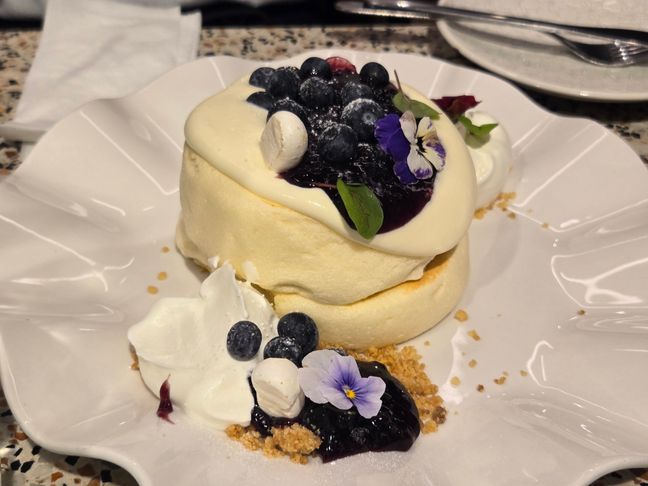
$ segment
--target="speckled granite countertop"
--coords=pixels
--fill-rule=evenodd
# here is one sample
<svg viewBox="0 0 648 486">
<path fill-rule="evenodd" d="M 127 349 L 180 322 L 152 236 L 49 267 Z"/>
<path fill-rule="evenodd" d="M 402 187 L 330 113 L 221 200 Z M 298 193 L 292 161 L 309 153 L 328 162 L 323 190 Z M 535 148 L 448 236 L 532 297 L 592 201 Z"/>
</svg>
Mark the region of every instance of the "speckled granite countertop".
<svg viewBox="0 0 648 486">
<path fill-rule="evenodd" d="M 225 54 L 254 59 L 270 59 L 292 56 L 309 49 L 339 47 L 379 52 L 392 51 L 433 56 L 479 69 L 446 43 L 433 26 L 400 26 L 396 27 L 371 27 L 208 29 L 203 30 L 199 50 L 199 56 Z M 102 461 L 72 456 L 62 456 L 44 450 L 27 437 L 16 423 L 0 389 L 0 486 L 41 484 L 72 485 L 91 485 L 114 484 L 122 486 L 133 486 L 137 483 L 130 475 L 118 467 Z M 594 119 L 613 130 L 633 148 L 644 162 L 648 165 L 648 103 L 616 104 L 592 103 L 570 100 L 525 90 L 536 102 L 555 113 Z M 37 48 L 40 35 L 38 31 L 0 31 L 0 123 L 10 119 L 20 97 L 21 89 Z M 20 144 L 13 144 L 0 139 L 0 177 L 12 170 L 20 169 Z M 648 485 L 648 473 L 644 471 L 621 471 L 596 482 L 602 485 L 641 484 Z"/>
</svg>

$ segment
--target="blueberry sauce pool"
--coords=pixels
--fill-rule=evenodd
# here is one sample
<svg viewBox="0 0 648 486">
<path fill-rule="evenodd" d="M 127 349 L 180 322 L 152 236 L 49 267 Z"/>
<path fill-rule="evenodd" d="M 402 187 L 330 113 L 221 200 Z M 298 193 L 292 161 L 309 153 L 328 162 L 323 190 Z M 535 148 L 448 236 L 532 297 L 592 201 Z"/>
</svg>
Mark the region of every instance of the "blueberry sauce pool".
<svg viewBox="0 0 648 486">
<path fill-rule="evenodd" d="M 402 184 L 394 174 L 392 157 L 381 149 L 373 134 L 373 124 L 376 118 L 392 113 L 401 114 L 393 105 L 392 98 L 398 91 L 389 81 L 385 71 L 373 65 L 373 70 L 361 70 L 361 74 L 350 72 L 334 72 L 329 76 L 318 78 L 312 65 L 298 72 L 302 82 L 296 95 L 291 95 L 290 104 L 286 98 L 275 97 L 276 108 L 270 107 L 269 115 L 281 108 L 294 111 L 304 122 L 308 132 L 308 148 L 301 161 L 297 166 L 283 172 L 278 175 L 294 185 L 305 188 L 322 188 L 350 226 L 355 227 L 335 186 L 340 177 L 346 184 L 363 184 L 369 187 L 380 201 L 384 215 L 383 224 L 377 233 L 385 233 L 403 226 L 416 216 L 432 197 L 436 173 L 431 178 L 418 181 L 414 184 Z M 357 135 L 357 144 L 351 149 L 346 146 L 325 148 L 320 143 L 320 137 L 327 128 L 340 123 L 352 126 Z M 313 86 L 328 86 L 326 93 L 313 93 Z M 356 112 L 349 115 L 349 104 L 360 105 Z M 331 157 L 335 154 L 353 154 L 349 157 Z M 268 110 L 266 97 L 263 104 L 255 103 Z M 288 91 L 294 91 L 292 79 Z M 358 98 L 371 101 L 358 103 Z M 283 92 L 278 87 L 275 92 Z M 363 126 L 362 121 L 370 123 Z"/>
<path fill-rule="evenodd" d="M 317 452 L 325 463 L 345 457 L 368 451 L 408 451 L 420 433 L 420 427 L 418 411 L 412 398 L 399 381 L 393 377 L 381 363 L 357 361 L 361 376 L 379 376 L 386 384 L 386 390 L 382 397 L 382 407 L 377 415 L 369 419 L 361 417 L 354 406 L 349 410 L 340 410 L 329 404 L 317 404 L 307 399 L 299 416 L 294 419 L 271 418 L 256 405 L 256 394 L 251 424 L 260 433 L 265 436 L 270 434 L 272 427 L 281 427 L 296 423 L 308 428 L 320 438 L 322 442 Z"/>
</svg>

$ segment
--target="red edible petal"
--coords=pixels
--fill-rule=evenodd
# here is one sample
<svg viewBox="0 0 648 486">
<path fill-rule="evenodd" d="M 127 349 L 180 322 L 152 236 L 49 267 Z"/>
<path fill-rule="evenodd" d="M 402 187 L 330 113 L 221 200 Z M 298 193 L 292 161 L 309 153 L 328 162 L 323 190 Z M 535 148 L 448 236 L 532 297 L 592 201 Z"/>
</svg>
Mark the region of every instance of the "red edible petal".
<svg viewBox="0 0 648 486">
<path fill-rule="evenodd" d="M 356 74 L 357 72 L 356 68 L 350 61 L 345 58 L 337 56 L 333 56 L 326 59 L 326 61 L 329 65 L 333 74 L 337 74 L 346 73 Z"/>
<path fill-rule="evenodd" d="M 159 406 L 157 412 L 157 416 L 173 424 L 174 422 L 169 418 L 169 414 L 173 412 L 173 406 L 170 397 L 170 391 L 169 376 L 161 385 L 159 394 L 160 398 Z"/>
<path fill-rule="evenodd" d="M 468 110 L 477 106 L 480 102 L 476 100 L 474 96 L 470 95 L 461 95 L 457 96 L 445 96 L 441 98 L 431 100 L 434 102 L 454 121 Z"/>
</svg>

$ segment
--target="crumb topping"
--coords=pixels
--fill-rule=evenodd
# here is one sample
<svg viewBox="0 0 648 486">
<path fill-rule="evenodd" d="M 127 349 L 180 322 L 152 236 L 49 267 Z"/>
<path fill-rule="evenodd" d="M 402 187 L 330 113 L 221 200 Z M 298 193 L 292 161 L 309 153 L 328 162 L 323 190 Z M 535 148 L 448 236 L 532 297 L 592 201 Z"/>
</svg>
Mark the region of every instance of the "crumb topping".
<svg viewBox="0 0 648 486">
<path fill-rule="evenodd" d="M 260 433 L 250 426 L 230 425 L 225 431 L 228 437 L 240 443 L 249 450 L 260 451 L 267 457 L 287 457 L 292 461 L 299 464 L 306 464 L 308 459 L 321 444 L 319 437 L 305 427 L 298 424 L 293 424 L 287 427 L 273 428 L 270 436 L 262 437 Z"/>
<path fill-rule="evenodd" d="M 515 219 L 516 215 L 508 209 L 509 202 L 513 200 L 516 196 L 516 192 L 509 192 L 507 193 L 501 192 L 495 200 L 488 205 L 484 207 L 476 209 L 474 213 L 474 218 L 479 220 L 483 219 L 488 212 L 492 210 L 496 207 L 500 209 L 507 214 L 510 219 Z"/>
<path fill-rule="evenodd" d="M 455 312 L 454 317 L 455 319 L 461 322 L 465 322 L 469 318 L 468 314 L 465 310 L 461 309 L 459 309 Z"/>
<path fill-rule="evenodd" d="M 503 375 L 493 380 L 495 384 L 502 385 L 506 382 L 507 379 L 507 376 Z"/>
</svg>

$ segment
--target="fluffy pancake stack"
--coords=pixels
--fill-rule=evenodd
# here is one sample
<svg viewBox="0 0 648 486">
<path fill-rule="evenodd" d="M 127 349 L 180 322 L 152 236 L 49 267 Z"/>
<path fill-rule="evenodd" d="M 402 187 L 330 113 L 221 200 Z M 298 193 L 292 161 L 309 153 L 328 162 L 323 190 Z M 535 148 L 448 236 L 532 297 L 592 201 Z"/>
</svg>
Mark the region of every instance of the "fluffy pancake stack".
<svg viewBox="0 0 648 486">
<path fill-rule="evenodd" d="M 454 307 L 462 294 L 468 277 L 468 248 L 466 233 L 473 214 L 475 198 L 475 171 L 463 140 L 450 120 L 443 115 L 434 123 L 447 154 L 445 169 L 438 173 L 432 198 L 418 215 L 401 227 L 366 240 L 349 227 L 322 189 L 296 187 L 280 177 L 265 164 L 259 145 L 268 112 L 244 100 L 258 88 L 250 86 L 245 78 L 199 105 L 188 118 L 185 130 L 186 140 L 180 182 L 181 214 L 177 231 L 177 244 L 182 254 L 207 268 L 210 257 L 231 263 L 239 277 L 257 286 L 272 300 L 279 316 L 294 311 L 306 312 L 317 322 L 322 340 L 356 349 L 403 342 L 432 327 Z M 409 97 L 432 104 L 421 95 L 407 88 Z"/>
</svg>

